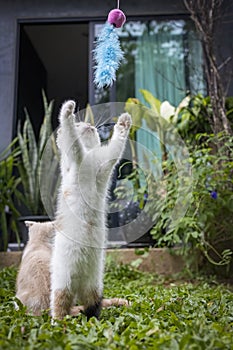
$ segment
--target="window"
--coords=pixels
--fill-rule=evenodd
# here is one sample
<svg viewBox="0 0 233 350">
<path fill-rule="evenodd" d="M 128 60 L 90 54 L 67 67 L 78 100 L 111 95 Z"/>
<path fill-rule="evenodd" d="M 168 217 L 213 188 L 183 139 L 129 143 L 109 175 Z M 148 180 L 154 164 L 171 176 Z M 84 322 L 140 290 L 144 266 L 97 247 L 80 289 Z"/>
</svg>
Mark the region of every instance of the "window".
<svg viewBox="0 0 233 350">
<path fill-rule="evenodd" d="M 143 103 L 145 103 L 139 89 L 145 89 L 151 92 L 155 97 L 161 101 L 168 100 L 172 105 L 177 106 L 187 94 L 200 92 L 204 93 L 205 88 L 202 59 L 202 48 L 192 24 L 189 20 L 179 19 L 181 20 L 147 20 L 127 21 L 123 27 L 119 31 L 119 35 L 122 49 L 124 53 L 124 58 L 117 73 L 117 78 L 112 88 L 108 88 L 100 90 L 93 86 L 93 94 L 92 98 L 93 104 L 97 104 L 110 101 L 124 102 L 130 97 L 136 97 Z M 143 120 L 142 128 L 137 131 L 137 158 L 140 167 L 145 157 L 145 151 L 150 164 L 153 164 L 153 159 L 156 157 L 158 161 L 158 170 L 154 169 L 153 172 L 161 172 L 161 162 L 162 156 L 159 135 L 155 132 L 151 132 Z M 96 38 L 103 25 L 97 24 L 94 27 L 94 35 Z"/>
<path fill-rule="evenodd" d="M 118 31 L 124 55 L 124 59 L 117 73 L 117 81 L 111 89 L 105 89 L 101 91 L 93 87 L 92 103 L 101 103 L 111 101 L 125 102 L 128 97 L 137 97 L 141 100 L 140 89 L 147 89 L 156 97 L 161 100 L 167 100 L 172 104 L 177 105 L 185 96 L 188 92 L 203 92 L 204 89 L 201 46 L 196 36 L 190 21 L 180 20 L 166 20 L 161 21 L 151 20 L 145 21 L 129 21 Z M 94 25 L 94 35 L 96 38 L 101 28 L 101 23 Z"/>
<path fill-rule="evenodd" d="M 43 116 L 43 107 L 41 90 L 44 89 L 49 100 L 54 99 L 54 127 L 57 127 L 57 117 L 62 103 L 69 98 L 77 100 L 80 109 L 85 108 L 88 102 L 88 67 L 89 63 L 88 59 L 89 55 L 89 22 L 81 22 L 33 23 L 20 23 L 18 67 L 17 106 L 17 118 L 23 120 L 24 118 L 24 108 L 26 106 L 31 117 L 34 128 L 38 133 Z"/>
<path fill-rule="evenodd" d="M 124 54 L 124 58 L 117 73 L 117 80 L 111 89 L 98 90 L 93 83 L 93 67 L 94 63 L 91 56 L 95 38 L 104 24 L 92 22 L 52 23 L 20 23 L 20 31 L 18 77 L 18 98 L 17 115 L 21 120 L 24 114 L 23 109 L 26 105 L 30 113 L 35 119 L 35 125 L 38 129 L 43 110 L 41 96 L 41 88 L 45 89 L 49 99 L 55 99 L 55 117 L 58 113 L 61 103 L 68 98 L 73 98 L 79 102 L 80 109 L 85 108 L 88 102 L 92 105 L 107 102 L 125 102 L 128 97 L 136 97 L 141 99 L 140 89 L 147 89 L 160 100 L 166 100 L 175 105 L 190 91 L 194 92 L 203 91 L 204 86 L 203 81 L 202 58 L 201 47 L 195 35 L 191 22 L 186 20 L 137 20 L 126 22 L 122 29 L 118 29 L 119 36 Z"/>
</svg>

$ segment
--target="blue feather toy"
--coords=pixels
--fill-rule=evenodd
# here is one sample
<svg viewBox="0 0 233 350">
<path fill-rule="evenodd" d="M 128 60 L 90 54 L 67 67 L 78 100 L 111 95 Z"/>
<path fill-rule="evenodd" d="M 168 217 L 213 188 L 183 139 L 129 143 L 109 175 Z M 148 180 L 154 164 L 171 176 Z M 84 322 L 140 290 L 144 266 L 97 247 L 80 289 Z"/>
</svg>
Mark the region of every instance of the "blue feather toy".
<svg viewBox="0 0 233 350">
<path fill-rule="evenodd" d="M 121 49 L 119 38 L 117 33 L 116 28 L 120 28 L 125 22 L 126 18 L 123 12 L 119 8 L 109 11 L 108 19 L 96 41 L 96 46 L 94 50 L 94 58 L 96 63 L 94 75 L 94 82 L 98 88 L 102 88 L 105 86 L 111 86 L 116 79 L 116 72 L 119 67 L 121 61 L 123 57 L 123 53 Z M 118 8 L 119 6 L 119 0 L 118 2 Z"/>
</svg>

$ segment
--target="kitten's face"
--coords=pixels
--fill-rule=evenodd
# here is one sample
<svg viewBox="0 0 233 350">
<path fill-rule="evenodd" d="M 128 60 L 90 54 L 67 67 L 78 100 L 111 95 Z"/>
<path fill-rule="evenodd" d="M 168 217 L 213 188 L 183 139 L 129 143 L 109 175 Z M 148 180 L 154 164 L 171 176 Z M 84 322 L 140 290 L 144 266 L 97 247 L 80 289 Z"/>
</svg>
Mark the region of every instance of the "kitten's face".
<svg viewBox="0 0 233 350">
<path fill-rule="evenodd" d="M 81 122 L 77 122 L 79 123 L 75 123 L 75 125 L 77 137 L 81 139 L 82 143 L 86 149 L 91 149 L 101 144 L 100 139 L 100 138 L 96 128 L 90 124 L 89 123 Z"/>
</svg>

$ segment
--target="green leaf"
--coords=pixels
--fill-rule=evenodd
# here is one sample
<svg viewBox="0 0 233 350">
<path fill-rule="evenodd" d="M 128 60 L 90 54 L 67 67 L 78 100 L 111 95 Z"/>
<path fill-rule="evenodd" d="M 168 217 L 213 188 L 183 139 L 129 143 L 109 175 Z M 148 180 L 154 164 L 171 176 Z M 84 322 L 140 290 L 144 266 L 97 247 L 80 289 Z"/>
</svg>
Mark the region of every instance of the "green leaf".
<svg viewBox="0 0 233 350">
<path fill-rule="evenodd" d="M 142 89 L 140 89 L 140 92 L 145 100 L 150 106 L 151 108 L 155 113 L 158 117 L 160 114 L 160 112 L 161 102 L 151 94 L 148 90 Z"/>
<path fill-rule="evenodd" d="M 135 138 L 135 132 L 142 126 L 142 122 L 144 111 L 143 107 L 140 103 L 139 100 L 132 98 L 128 98 L 125 104 L 125 111 L 129 113 L 131 115 L 132 121 L 132 125 L 130 131 L 130 139 L 134 140 Z"/>
<path fill-rule="evenodd" d="M 5 251 L 7 250 L 8 242 L 8 234 L 7 225 L 6 216 L 5 207 L 4 209 L 1 213 L 1 225 L 0 225 L 2 233 L 3 245 L 3 250 Z"/>
<path fill-rule="evenodd" d="M 18 137 L 19 145 L 22 155 L 22 160 L 18 164 L 18 170 L 22 181 L 23 191 L 23 197 L 18 194 L 18 198 L 25 204 L 31 214 L 38 215 L 44 212 L 40 194 L 40 190 L 41 160 L 45 147 L 50 137 L 53 151 L 55 157 L 57 152 L 54 137 L 52 134 L 52 124 L 51 120 L 53 107 L 53 101 L 48 103 L 44 91 L 42 91 L 44 110 L 44 118 L 40 129 L 38 141 L 36 139 L 32 124 L 27 110 L 25 108 L 25 116 L 26 118 L 24 123 L 22 133 L 20 123 L 18 125 Z"/>
<path fill-rule="evenodd" d="M 84 120 L 85 122 L 89 122 L 91 125 L 95 125 L 94 116 L 92 109 L 90 105 L 91 104 L 87 104 L 85 111 L 85 115 Z"/>
</svg>

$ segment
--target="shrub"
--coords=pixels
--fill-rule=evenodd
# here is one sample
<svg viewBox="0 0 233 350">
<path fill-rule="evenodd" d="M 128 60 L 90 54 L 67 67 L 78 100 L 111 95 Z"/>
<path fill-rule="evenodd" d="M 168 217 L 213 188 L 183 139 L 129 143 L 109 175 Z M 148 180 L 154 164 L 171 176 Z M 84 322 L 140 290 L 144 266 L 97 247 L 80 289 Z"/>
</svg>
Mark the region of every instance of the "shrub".
<svg viewBox="0 0 233 350">
<path fill-rule="evenodd" d="M 162 167 L 163 175 L 161 179 L 156 178 L 150 170 L 142 176 L 140 168 L 136 167 L 133 171 L 120 185 L 116 190 L 117 198 L 127 200 L 129 197 L 127 181 L 131 181 L 131 197 L 152 220 L 152 227 L 150 233 L 157 242 L 157 246 L 180 246 L 179 252 L 186 257 L 188 266 L 194 263 L 198 269 L 206 259 L 214 266 L 225 266 L 228 273 L 231 262 L 233 239 L 232 231 L 233 223 L 232 213 L 233 209 L 233 137 L 222 133 L 217 135 L 211 134 L 205 113 L 212 113 L 211 105 L 208 97 L 196 96 L 190 99 L 188 105 L 182 103 L 180 107 L 174 110 L 174 115 L 169 118 L 171 129 L 166 124 L 164 128 L 161 119 L 157 114 L 149 113 L 153 108 L 153 101 L 158 101 L 150 94 L 143 92 L 146 97 L 150 96 L 150 109 L 144 106 L 142 117 L 148 122 L 146 118 L 150 115 L 150 124 L 146 124 L 151 130 L 164 133 L 166 142 L 161 146 L 162 153 L 167 152 L 166 157 L 162 157 Z M 172 158 L 167 151 L 172 143 L 172 136 L 178 130 L 190 154 L 186 157 Z M 148 166 L 149 170 L 153 166 Z"/>
<path fill-rule="evenodd" d="M 233 169 L 233 138 L 222 134 L 217 136 L 212 135 L 210 136 L 198 134 L 195 138 L 205 137 L 205 142 L 190 149 L 190 156 L 188 161 L 192 164 L 193 188 L 192 195 L 189 199 L 189 207 L 187 213 L 177 221 L 170 223 L 171 211 L 177 199 L 177 191 L 173 190 L 177 188 L 177 173 L 174 168 L 174 163 L 171 161 L 167 161 L 167 172 L 164 179 L 167 193 L 166 198 L 162 201 L 154 201 L 151 209 L 160 216 L 151 232 L 154 237 L 158 240 L 158 245 L 167 244 L 181 244 L 182 248 L 183 254 L 197 258 L 197 254 L 190 254 L 190 252 L 202 252 L 209 261 L 216 265 L 226 265 L 229 269 L 232 252 L 230 244 L 233 240 L 232 234 L 233 218 L 233 181 L 232 177 Z M 165 229 L 165 234 L 161 235 L 162 229 Z"/>
</svg>

